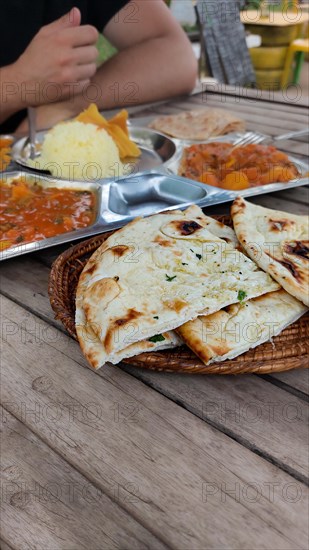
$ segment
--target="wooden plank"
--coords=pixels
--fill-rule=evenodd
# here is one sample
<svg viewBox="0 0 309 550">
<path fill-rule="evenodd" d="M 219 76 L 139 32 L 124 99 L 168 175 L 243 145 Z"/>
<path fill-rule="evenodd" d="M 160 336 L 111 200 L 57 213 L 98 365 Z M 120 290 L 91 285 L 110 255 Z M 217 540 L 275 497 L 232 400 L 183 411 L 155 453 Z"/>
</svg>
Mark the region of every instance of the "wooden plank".
<svg viewBox="0 0 309 550">
<path fill-rule="evenodd" d="M 287 108 L 277 108 L 277 105 L 271 104 L 261 103 L 257 100 L 256 102 L 243 100 L 240 98 L 233 98 L 229 97 L 220 99 L 211 95 L 207 95 L 203 96 L 198 96 L 185 102 L 174 102 L 170 105 L 174 108 L 177 108 L 181 111 L 202 108 L 213 107 L 240 112 L 246 114 L 247 119 L 250 119 L 251 115 L 261 115 L 262 113 L 266 113 L 274 119 L 282 120 L 282 115 L 284 111 L 285 120 L 290 121 L 295 120 L 296 123 L 302 123 L 306 128 L 306 109 L 304 108 L 287 110 Z"/>
<path fill-rule="evenodd" d="M 81 356 L 76 360 L 77 346 L 72 340 L 3 297 L 2 302 L 3 326 L 11 330 L 4 339 L 2 362 L 3 366 L 2 393 L 5 397 L 5 407 L 107 495 L 111 497 L 115 484 L 123 489 L 125 497 L 134 495 L 136 502 L 121 501 L 122 506 L 155 535 L 172 548 L 219 548 L 235 549 L 252 547 L 258 549 L 280 548 L 287 549 L 303 548 L 307 541 L 306 522 L 306 494 L 304 485 L 191 414 L 117 368 L 105 368 L 99 377 L 85 367 Z M 264 489 L 270 486 L 276 490 L 275 494 L 266 495 Z M 239 522 L 246 517 L 246 529 L 239 529 Z M 131 490 L 125 489 L 130 484 Z"/>
<path fill-rule="evenodd" d="M 11 265 L 9 261 L 3 266 L 2 277 L 2 289 L 6 296 L 10 297 L 48 322 L 53 324 L 62 328 L 59 322 L 54 320 L 52 311 L 49 304 L 47 293 L 48 269 L 30 260 L 25 265 L 21 259 L 19 263 L 16 259 Z M 237 438 L 246 438 L 248 446 L 252 447 L 257 439 L 260 441 L 260 452 L 271 454 L 272 460 L 276 460 L 280 461 L 280 455 L 285 455 L 286 451 L 285 444 L 281 447 L 277 445 L 277 438 L 280 442 L 280 432 L 275 441 L 273 438 L 273 426 L 269 424 L 267 428 L 264 426 L 265 431 L 264 436 L 266 439 L 261 443 L 260 433 L 250 423 L 244 426 L 238 425 L 239 429 L 233 432 L 233 436 Z M 277 397 L 277 389 L 271 391 L 268 384 L 258 383 L 261 384 L 261 396 L 263 393 L 262 388 L 267 388 L 269 402 L 274 401 Z M 238 392 L 233 392 L 233 383 L 231 383 L 231 395 L 227 392 L 235 407 L 238 400 Z M 294 463 L 293 445 L 287 457 L 293 461 L 288 466 Z M 220 387 L 223 380 L 219 377 L 219 386 L 215 385 L 215 390 L 218 392 L 217 399 L 220 395 Z M 248 400 L 248 389 L 244 386 L 244 398 Z M 34 290 L 35 288 L 37 299 L 33 305 Z M 260 399 L 259 404 L 260 410 L 263 406 L 263 401 Z M 139 370 L 135 370 L 134 375 L 139 377 Z M 226 427 L 223 422 L 220 428 L 224 430 Z M 210 385 L 212 385 L 213 377 L 210 377 Z M 285 399 L 285 394 L 281 394 L 281 399 Z M 285 431 L 284 424 L 279 428 Z M 302 458 L 306 462 L 306 455 Z M 250 437 L 247 433 L 249 427 Z M 231 431 L 231 426 L 226 428 Z M 282 409 L 284 404 L 280 404 Z M 282 443 L 285 440 L 281 438 Z M 202 393 L 200 398 L 203 399 Z"/>
<path fill-rule="evenodd" d="M 95 548 L 150 548 L 163 549 L 167 547 L 150 533 L 118 505 L 116 498 L 114 502 L 44 443 L 22 423 L 1 407 L 3 421 L 1 458 L 3 477 L 1 507 L 1 517 L 2 535 L 16 548 L 56 548 L 60 550 Z"/>
<path fill-rule="evenodd" d="M 294 388 L 300 392 L 305 393 L 303 394 L 309 395 L 309 369 L 302 369 L 293 371 L 279 373 L 272 375 L 272 379 L 275 379 L 281 382 L 286 386 L 290 388 Z"/>
<path fill-rule="evenodd" d="M 208 86 L 209 93 L 221 97 L 226 96 L 239 97 L 239 96 L 250 99 L 254 101 L 258 99 L 262 103 L 268 103 L 270 102 L 277 105 L 283 104 L 288 108 L 291 106 L 307 106 L 308 101 L 306 95 L 298 92 L 297 96 L 295 92 L 295 87 L 290 87 L 286 90 L 275 91 L 271 89 L 267 90 L 262 90 L 238 87 L 217 83 L 219 84 Z"/>
<path fill-rule="evenodd" d="M 233 110 L 234 114 L 238 114 L 239 117 L 246 120 L 246 130 L 258 131 L 271 136 L 280 135 L 289 131 L 304 129 L 304 122 L 296 124 L 295 121 L 287 122 L 282 121 L 282 118 L 276 122 L 270 118 L 269 119 L 265 113 L 259 115 L 247 117 L 245 113 L 241 110 L 237 113 Z M 306 155 L 308 154 L 308 150 L 307 141 L 305 140 L 295 138 L 293 139 L 275 142 L 273 143 L 279 148 L 285 148 L 285 150 L 289 150 L 289 146 L 295 147 L 299 145 L 299 153 Z M 160 113 L 149 114 L 145 116 L 137 117 L 132 120 L 133 125 L 148 126 L 148 124 L 158 116 L 169 114 L 177 114 L 180 112 L 166 107 L 165 109 L 162 109 Z M 226 109 L 230 111 L 233 109 Z"/>
<path fill-rule="evenodd" d="M 62 323 L 54 319 L 54 315 L 50 305 L 48 294 L 48 281 L 50 270 L 31 257 L 23 257 L 13 259 L 3 263 L 1 267 L 1 292 L 23 306 L 30 310 L 35 311 L 37 315 L 62 330 Z"/>
<path fill-rule="evenodd" d="M 253 130 L 262 132 L 268 135 L 280 135 L 289 131 L 293 131 L 306 129 L 307 125 L 307 117 L 305 112 L 297 117 L 294 113 L 288 114 L 280 112 L 276 112 L 274 109 L 268 111 L 261 108 L 255 108 L 249 105 L 245 108 L 243 104 L 220 104 L 209 102 L 207 104 L 199 105 L 194 105 L 194 108 L 200 108 L 204 107 L 213 108 L 218 108 L 226 110 L 233 113 L 246 121 L 246 126 L 247 130 Z M 296 143 L 305 147 L 308 144 L 306 138 L 296 138 L 293 140 L 286 140 L 276 144 L 279 148 L 283 145 L 287 148 L 289 142 Z M 162 114 L 167 114 L 168 109 L 166 106 L 164 110 L 160 110 Z M 188 105 L 186 111 L 190 108 Z M 307 149 L 304 154 L 307 154 Z"/>
<path fill-rule="evenodd" d="M 297 100 L 297 96 L 295 93 L 295 102 L 288 104 L 283 104 L 272 101 L 265 102 L 260 100 L 259 95 L 259 91 L 256 92 L 256 96 L 253 98 L 245 95 L 237 94 L 235 96 L 215 95 L 206 90 L 204 93 L 193 97 L 188 100 L 189 105 L 194 105 L 203 104 L 206 106 L 210 104 L 225 107 L 232 107 L 239 108 L 249 113 L 251 109 L 253 113 L 264 112 L 268 112 L 276 118 L 280 113 L 292 117 L 293 112 L 296 118 L 301 117 L 305 119 L 306 110 L 305 106 L 299 105 Z M 177 103 L 173 103 L 173 105 L 184 105 L 184 101 Z"/>
<path fill-rule="evenodd" d="M 288 200 L 299 202 L 303 204 L 308 208 L 309 202 L 309 187 L 307 186 L 302 186 L 297 188 L 284 190 L 276 194 L 281 198 Z"/>
<path fill-rule="evenodd" d="M 156 116 L 167 114 L 176 114 L 188 109 L 206 107 L 222 108 L 233 112 L 246 120 L 248 130 L 253 130 L 272 135 L 279 135 L 288 131 L 300 130 L 306 128 L 307 124 L 307 114 L 304 109 L 298 117 L 294 112 L 288 113 L 283 113 L 275 109 L 274 105 L 269 105 L 269 111 L 263 108 L 263 104 L 255 105 L 239 103 L 225 103 L 219 102 L 219 104 L 211 98 L 210 102 L 198 103 L 196 99 L 182 103 L 171 103 L 163 104 L 155 111 L 140 112 L 134 122 L 135 125 L 140 117 L 143 125 L 146 125 Z M 297 139 L 291 140 L 286 140 L 275 145 L 286 152 L 307 156 L 309 150 L 307 140 Z"/>
<path fill-rule="evenodd" d="M 272 193 L 250 197 L 247 198 L 248 201 L 258 205 L 264 206 L 268 208 L 276 209 L 301 215 L 306 215 L 308 212 L 308 207 L 304 204 L 300 202 L 295 202 L 290 199 L 281 198 L 281 193 L 274 192 L 276 193 Z M 231 203 L 223 203 L 225 204 L 211 206 L 203 208 L 204 212 L 208 215 L 222 215 L 228 213 L 230 208 Z M 297 196 L 297 188 L 294 188 L 295 194 Z"/>
<path fill-rule="evenodd" d="M 64 245 L 59 245 L 59 246 L 44 250 L 41 251 L 40 254 L 36 255 L 36 259 L 37 259 L 45 265 L 49 267 L 51 267 L 53 263 L 61 253 L 62 253 L 68 248 Z"/>
<path fill-rule="evenodd" d="M 286 471 L 305 481 L 307 474 L 307 466 L 309 457 L 306 443 L 307 435 L 308 409 L 305 402 L 270 383 L 267 385 L 266 380 L 254 375 L 233 377 L 214 375 L 207 377 L 203 375 L 190 376 L 171 373 L 157 373 L 122 365 L 125 371 L 132 374 L 158 391 L 183 406 L 191 412 L 261 455 L 266 457 Z M 297 457 L 294 450 L 297 449 Z M 268 376 L 270 382 L 272 377 Z"/>
<path fill-rule="evenodd" d="M 166 103 L 162 104 L 155 109 L 148 109 L 144 111 L 140 111 L 134 118 L 143 118 L 150 115 L 153 117 L 166 114 L 177 114 L 189 110 L 208 108 L 216 108 L 230 111 L 249 121 L 256 121 L 263 120 L 264 115 L 264 125 L 269 125 L 274 122 L 274 126 L 278 125 L 281 129 L 279 133 L 283 133 L 282 129 L 288 126 L 287 129 L 296 130 L 306 128 L 307 118 L 305 108 L 295 112 L 284 112 L 270 104 L 267 109 L 263 104 L 256 105 L 246 101 L 221 101 L 210 96 L 208 100 L 192 101 L 188 101 L 181 103 Z"/>
<path fill-rule="evenodd" d="M 162 105 L 177 106 L 183 109 L 191 108 L 195 105 L 207 104 L 210 101 L 219 105 L 230 104 L 240 104 L 246 106 L 256 106 L 261 109 L 269 109 L 277 112 L 288 113 L 294 112 L 295 114 L 300 113 L 304 114 L 307 107 L 307 98 L 302 96 L 299 89 L 297 91 L 293 86 L 291 90 L 278 92 L 268 91 L 238 87 L 239 86 L 230 87 L 219 83 L 202 86 L 202 92 L 193 95 L 181 98 L 174 98 L 156 105 L 148 105 L 138 111 L 140 114 L 148 112 L 158 112 Z"/>
<path fill-rule="evenodd" d="M 253 203 L 259 205 L 264 206 L 268 208 L 289 212 L 300 215 L 306 215 L 308 212 L 308 207 L 304 204 L 296 202 L 293 202 L 287 199 L 283 198 L 276 193 L 271 193 L 273 194 L 268 194 L 251 197 L 248 197 L 248 200 Z"/>
<path fill-rule="evenodd" d="M 254 115 L 245 113 L 244 111 L 239 111 L 238 115 L 246 120 L 246 130 L 254 131 L 258 131 L 267 135 L 268 136 L 279 136 L 288 132 L 300 131 L 301 130 L 306 130 L 306 123 L 304 120 L 296 121 L 293 119 L 289 120 L 288 118 L 284 121 L 284 114 L 279 113 L 280 118 L 271 117 L 270 113 L 266 112 Z M 289 139 L 274 141 L 274 144 L 280 149 L 283 145 L 287 147 L 291 142 L 291 144 L 307 145 L 307 139 L 303 136 L 297 137 Z"/>
<path fill-rule="evenodd" d="M 275 111 L 280 111 L 286 113 L 305 113 L 307 106 L 306 98 L 302 101 L 301 92 L 294 89 L 290 91 L 288 96 L 284 93 L 277 94 L 270 91 L 255 90 L 240 88 L 235 85 L 233 93 L 226 93 L 224 85 L 214 85 L 206 88 L 199 94 L 190 97 L 181 102 L 175 99 L 168 103 L 172 105 L 186 104 L 191 105 L 204 103 L 205 105 L 209 101 L 219 104 L 237 104 L 257 106 L 261 109 L 267 109 Z"/>
</svg>

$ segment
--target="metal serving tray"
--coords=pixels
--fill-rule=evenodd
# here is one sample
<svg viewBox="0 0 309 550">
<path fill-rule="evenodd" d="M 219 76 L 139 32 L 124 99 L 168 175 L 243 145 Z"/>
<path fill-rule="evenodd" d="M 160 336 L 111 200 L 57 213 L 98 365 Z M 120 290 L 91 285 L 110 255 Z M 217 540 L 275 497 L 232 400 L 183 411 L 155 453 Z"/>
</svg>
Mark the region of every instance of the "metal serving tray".
<svg viewBox="0 0 309 550">
<path fill-rule="evenodd" d="M 309 170 L 309 164 L 291 155 L 288 155 L 289 160 L 295 164 L 301 176 L 287 182 L 280 182 L 262 185 L 242 190 L 233 191 L 229 191 L 232 200 L 238 196 L 246 197 L 264 194 L 293 188 L 309 184 L 309 180 L 308 176 Z M 194 144 L 201 143 L 222 142 L 229 143 L 233 143 L 243 134 L 237 133 L 232 133 L 221 136 L 214 137 L 204 141 L 200 140 L 184 140 L 174 139 L 177 147 L 177 152 L 167 164 L 167 168 L 170 173 L 178 174 L 179 165 L 184 149 Z"/>
<path fill-rule="evenodd" d="M 288 182 L 279 182 L 271 184 L 262 185 L 243 190 L 235 191 L 229 191 L 231 194 L 231 200 L 240 195 L 244 197 L 252 196 L 285 190 L 309 184 L 309 180 L 308 176 L 309 170 L 309 164 L 292 155 L 288 155 L 289 160 L 296 165 L 301 175 L 300 177 Z M 172 138 L 176 146 L 176 153 L 169 159 L 165 162 L 165 166 L 166 170 L 173 174 L 177 175 L 180 162 L 184 148 L 194 144 L 216 142 L 229 142 L 233 143 L 243 135 L 243 133 L 235 132 L 223 135 L 211 137 L 206 140 L 185 140 L 176 138 Z M 134 118 L 130 120 L 130 131 L 133 132 L 143 126 L 146 126 L 154 119 L 153 114 L 145 117 Z M 280 150 L 279 142 L 274 145 Z"/>
<path fill-rule="evenodd" d="M 93 224 L 85 228 L 61 234 L 57 236 L 25 244 L 17 245 L 0 252 L 0 260 L 6 259 L 21 255 L 89 236 L 119 228 L 137 216 L 148 215 L 167 210 L 182 209 L 194 203 L 203 206 L 231 201 L 230 193 L 223 190 L 171 174 L 155 171 L 143 172 L 130 177 L 114 180 L 104 180 L 92 183 L 86 182 L 72 182 L 65 180 L 59 180 L 44 176 L 18 171 L 2 173 L 1 178 L 5 185 L 10 185 L 14 179 L 22 176 L 30 183 L 36 182 L 45 187 L 91 191 L 96 197 L 96 203 L 95 220 Z"/>
<path fill-rule="evenodd" d="M 292 156 L 288 158 L 297 165 L 301 177 L 286 183 L 280 182 L 237 191 L 225 190 L 178 176 L 177 174 L 183 148 L 197 142 L 171 139 L 164 135 L 146 128 L 130 127 L 131 136 L 142 149 L 142 158 L 133 165 L 133 172 L 130 176 L 116 179 L 104 179 L 93 182 L 80 182 L 58 179 L 36 172 L 9 171 L 2 173 L 0 177 L 9 185 L 13 179 L 22 175 L 29 181 L 35 180 L 45 186 L 89 190 L 95 193 L 97 201 L 96 219 L 94 223 L 86 228 L 69 232 L 58 236 L 27 244 L 19 245 L 0 252 L 0 260 L 83 238 L 121 227 L 135 217 L 178 208 L 182 209 L 193 203 L 203 207 L 232 201 L 239 195 L 247 197 L 288 189 L 308 184 L 308 164 Z M 16 162 L 17 154 L 25 154 L 26 137 L 15 143 L 13 157 Z M 217 141 L 234 142 L 240 134 L 234 133 L 210 139 L 203 142 Z M 44 135 L 43 131 L 37 135 L 42 140 Z M 15 168 L 13 163 L 11 170 Z"/>
<path fill-rule="evenodd" d="M 229 142 L 233 143 L 243 134 L 235 132 L 221 136 L 216 136 L 204 141 L 202 140 L 183 140 L 176 138 L 172 138 L 147 127 L 137 126 L 139 120 L 139 124 L 149 122 L 154 118 L 152 117 L 145 117 L 141 119 L 132 119 L 129 126 L 130 136 L 132 140 L 136 142 L 141 149 L 142 153 L 140 159 L 132 159 L 127 163 L 126 170 L 127 175 L 150 170 L 157 169 L 161 172 L 173 174 L 177 175 L 181 158 L 184 148 L 196 143 L 208 143 L 216 141 L 221 142 Z M 296 165 L 301 175 L 300 177 L 288 182 L 281 182 L 263 185 L 243 190 L 235 191 L 228 191 L 232 200 L 239 195 L 246 197 L 269 193 L 309 184 L 308 172 L 309 170 L 309 164 L 289 154 L 288 159 Z M 13 145 L 12 152 L 12 158 L 18 164 L 28 169 L 37 173 L 42 173 L 42 170 L 35 170 L 29 163 L 30 151 L 26 137 L 20 139 Z M 37 145 L 39 150 L 46 132 L 42 131 L 37 133 Z M 97 180 L 102 182 L 107 180 Z"/>
</svg>

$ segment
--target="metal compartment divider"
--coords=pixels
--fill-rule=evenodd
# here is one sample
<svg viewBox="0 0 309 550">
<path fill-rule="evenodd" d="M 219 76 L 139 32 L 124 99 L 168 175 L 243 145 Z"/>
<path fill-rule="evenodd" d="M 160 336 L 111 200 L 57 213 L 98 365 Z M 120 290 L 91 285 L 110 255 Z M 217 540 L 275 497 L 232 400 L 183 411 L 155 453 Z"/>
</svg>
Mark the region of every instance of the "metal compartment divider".
<svg viewBox="0 0 309 550">
<path fill-rule="evenodd" d="M 30 182 L 35 181 L 45 187 L 52 187 L 92 191 L 96 196 L 97 209 L 95 223 L 85 228 L 61 234 L 57 236 L 30 243 L 17 245 L 0 252 L 0 260 L 6 259 L 43 249 L 48 247 L 66 243 L 118 228 L 122 226 L 138 216 L 145 216 L 165 211 L 185 208 L 192 204 L 204 206 L 226 202 L 232 200 L 231 193 L 226 191 L 161 171 L 142 172 L 117 181 L 111 180 L 105 180 L 93 182 L 74 182 L 63 180 L 58 180 L 42 175 L 37 175 L 27 172 L 7 172 L 2 174 L 2 178 L 7 186 L 15 179 L 22 176 Z M 170 191 L 169 187 L 174 187 Z"/>
</svg>

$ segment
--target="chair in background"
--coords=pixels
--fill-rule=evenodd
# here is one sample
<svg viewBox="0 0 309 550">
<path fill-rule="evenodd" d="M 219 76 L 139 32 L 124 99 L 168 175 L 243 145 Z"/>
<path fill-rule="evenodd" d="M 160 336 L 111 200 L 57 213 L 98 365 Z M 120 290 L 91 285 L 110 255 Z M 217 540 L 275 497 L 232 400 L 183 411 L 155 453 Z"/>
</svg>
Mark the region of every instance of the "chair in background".
<svg viewBox="0 0 309 550">
<path fill-rule="evenodd" d="M 249 8 L 241 12 L 241 19 L 247 31 L 261 36 L 262 42 L 260 47 L 250 49 L 250 54 L 255 71 L 257 87 L 261 89 L 272 90 L 278 90 L 287 86 L 292 70 L 294 55 L 298 47 L 308 51 L 305 45 L 298 40 L 305 35 L 305 27 L 308 23 L 309 17 L 306 5 L 295 0 L 249 0 Z M 304 53 L 295 54 L 295 69 L 292 82 L 298 83 Z"/>
<path fill-rule="evenodd" d="M 283 71 L 281 81 L 281 88 L 283 89 L 287 87 L 289 83 L 290 71 L 294 60 L 295 62 L 293 70 L 292 84 L 296 85 L 299 81 L 302 66 L 304 59 L 305 53 L 309 54 L 309 39 L 300 38 L 295 40 L 290 44 L 286 57 Z"/>
<path fill-rule="evenodd" d="M 196 15 L 201 37 L 201 47 L 205 57 L 209 74 L 220 82 L 232 85 L 247 86 L 255 87 L 255 74 L 246 43 L 246 37 L 244 27 L 240 20 L 240 10 L 244 2 L 237 0 L 218 0 L 215 2 L 212 0 L 198 0 L 195 4 Z"/>
</svg>

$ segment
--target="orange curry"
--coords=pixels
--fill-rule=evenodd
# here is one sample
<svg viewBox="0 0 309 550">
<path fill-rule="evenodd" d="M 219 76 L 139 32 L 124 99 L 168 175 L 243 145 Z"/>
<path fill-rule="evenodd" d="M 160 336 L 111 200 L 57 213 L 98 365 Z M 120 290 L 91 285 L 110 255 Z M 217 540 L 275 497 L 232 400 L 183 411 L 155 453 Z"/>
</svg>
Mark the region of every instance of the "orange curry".
<svg viewBox="0 0 309 550">
<path fill-rule="evenodd" d="M 95 197 L 93 192 L 51 187 L 45 188 L 35 182 L 29 185 L 22 177 L 12 181 L 9 186 L 0 182 L 0 251 L 13 246 L 44 239 L 77 229 L 86 227 L 93 223 L 95 218 Z"/>
<path fill-rule="evenodd" d="M 13 138 L 9 136 L 0 136 L 0 171 L 4 171 L 9 164 L 10 164 L 11 158 L 11 146 L 13 142 Z"/>
<path fill-rule="evenodd" d="M 278 150 L 273 146 L 257 145 L 253 144 L 235 147 L 231 143 L 213 142 L 214 143 L 192 145 L 186 148 L 181 163 L 180 175 L 211 185 L 226 189 L 239 190 L 275 182 L 287 182 L 300 175 L 296 167 L 288 158 L 286 154 Z"/>
</svg>

